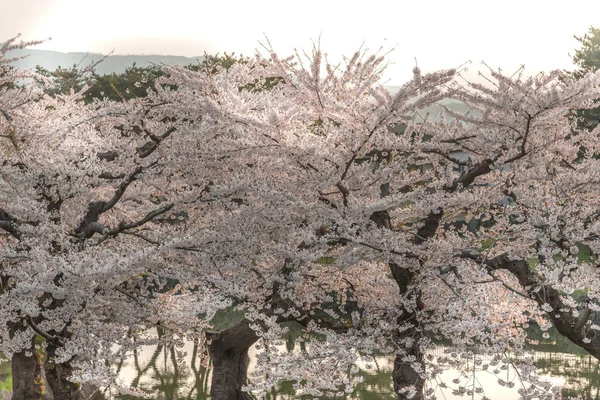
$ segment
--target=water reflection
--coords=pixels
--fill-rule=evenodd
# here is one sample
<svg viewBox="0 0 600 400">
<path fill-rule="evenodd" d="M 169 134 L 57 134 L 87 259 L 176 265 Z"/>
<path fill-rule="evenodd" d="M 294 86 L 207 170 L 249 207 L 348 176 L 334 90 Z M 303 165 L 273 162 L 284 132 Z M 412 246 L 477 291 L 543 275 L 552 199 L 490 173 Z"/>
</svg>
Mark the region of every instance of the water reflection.
<svg viewBox="0 0 600 400">
<path fill-rule="evenodd" d="M 583 399 L 596 400 L 600 399 L 600 373 L 598 360 L 590 356 L 586 356 L 564 353 L 544 353 L 540 352 L 535 354 L 535 364 L 540 374 L 552 376 L 561 376 L 565 381 L 562 390 L 563 397 L 580 395 Z"/>
<path fill-rule="evenodd" d="M 209 362 L 200 342 L 187 342 L 183 350 L 187 352 L 184 363 L 189 367 L 185 373 L 177 365 L 176 348 L 159 345 L 154 347 L 146 346 L 131 358 L 124 360 L 120 366 L 120 373 L 123 383 L 138 387 L 149 393 L 154 392 L 151 399 L 209 399 L 208 395 L 211 376 Z M 538 370 L 538 375 L 543 377 L 562 388 L 563 396 L 581 395 L 583 399 L 600 399 L 600 366 L 598 360 L 584 353 L 577 347 L 567 343 L 562 346 L 560 334 L 552 334 L 551 339 L 555 344 L 538 344 L 534 359 Z M 377 357 L 373 362 L 360 364 L 359 376 L 364 380 L 356 386 L 354 393 L 333 397 L 323 397 L 323 399 L 342 399 L 371 400 L 394 397 L 392 382 L 393 358 Z M 498 384 L 498 377 L 510 382 L 516 378 L 516 371 L 508 365 L 500 376 L 484 371 L 477 372 L 476 378 L 493 400 L 511 400 L 517 398 L 518 384 L 513 389 Z M 278 400 L 307 399 L 312 397 L 299 395 L 294 389 L 292 382 L 283 382 L 266 394 L 267 400 Z M 449 400 L 466 398 L 458 396 L 453 396 L 451 390 L 443 390 L 434 382 L 430 382 L 430 386 L 435 389 L 437 397 Z M 459 377 L 465 383 L 465 375 L 457 370 L 447 370 L 439 379 L 449 382 Z M 281 346 L 289 351 L 300 351 L 304 350 L 288 337 L 281 341 Z M 251 362 L 249 366 L 250 376 L 254 370 L 256 350 L 252 348 L 250 352 Z M 110 399 L 122 399 L 133 400 L 135 397 L 120 395 L 106 395 Z M 442 356 L 445 348 L 440 345 L 432 354 L 437 357 Z M 568 350 L 577 350 L 579 354 L 567 353 Z M 476 356 L 482 361 L 486 356 Z"/>
<path fill-rule="evenodd" d="M 209 389 L 211 376 L 209 362 L 204 345 L 200 340 L 186 342 L 182 349 L 166 345 L 145 346 L 116 365 L 123 384 L 138 387 L 148 394 L 148 398 L 158 400 L 192 400 L 209 399 Z M 538 375 L 545 377 L 562 388 L 563 397 L 579 395 L 586 399 L 600 400 L 600 366 L 599 361 L 567 343 L 562 344 L 560 335 L 553 334 L 550 341 L 557 342 L 553 345 L 545 344 L 536 346 L 535 363 L 538 369 Z M 345 394 L 334 398 L 343 399 L 371 400 L 394 397 L 392 385 L 392 370 L 393 362 L 391 358 L 378 357 L 372 363 L 359 365 L 360 370 L 359 374 L 363 379 L 352 394 Z M 517 390 L 498 385 L 498 376 L 481 370 L 476 377 L 491 398 L 495 400 L 517 398 Z M 266 394 L 266 400 L 278 400 L 309 399 L 295 392 L 292 382 L 283 382 Z M 0 363 L 0 400 L 9 398 L 6 391 L 10 388 L 10 363 Z M 132 396 L 105 392 L 102 398 L 114 400 L 133 400 L 138 398 Z M 281 346 L 289 351 L 302 351 L 289 337 L 282 341 Z M 445 390 L 443 396 L 434 382 L 430 382 L 432 388 L 436 388 L 438 398 L 452 399 L 465 398 L 452 395 L 451 391 Z M 461 376 L 460 371 L 448 370 L 442 375 L 442 379 L 449 382 Z M 502 373 L 502 378 L 508 381 L 512 380 L 516 372 L 509 366 Z M 250 375 L 254 369 L 254 361 L 256 350 L 252 347 L 251 354 Z M 434 352 L 437 357 L 443 353 L 444 349 L 441 345 Z M 182 351 L 188 353 L 183 357 L 178 357 Z M 580 353 L 567 352 L 575 349 Z M 186 368 L 182 368 L 182 361 Z"/>
<path fill-rule="evenodd" d="M 164 400 L 193 399 L 198 400 L 209 399 L 210 368 L 204 346 L 197 340 L 187 342 L 183 350 L 187 355 L 185 359 L 185 368 L 181 368 L 181 364 L 178 360 L 177 352 L 183 351 L 173 346 L 167 346 L 160 344 L 153 346 L 145 346 L 135 353 L 128 359 L 124 359 L 118 366 L 119 375 L 122 380 L 123 384 L 139 388 L 150 395 L 151 399 Z M 140 398 L 135 396 L 109 394 L 105 394 L 106 399 L 134 400 Z"/>
</svg>

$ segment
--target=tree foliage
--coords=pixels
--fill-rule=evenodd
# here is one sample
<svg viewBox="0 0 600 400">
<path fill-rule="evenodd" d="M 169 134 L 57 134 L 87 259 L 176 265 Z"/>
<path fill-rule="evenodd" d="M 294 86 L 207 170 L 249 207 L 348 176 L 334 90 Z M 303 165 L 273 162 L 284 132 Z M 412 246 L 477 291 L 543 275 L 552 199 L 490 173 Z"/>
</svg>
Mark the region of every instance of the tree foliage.
<svg viewBox="0 0 600 400">
<path fill-rule="evenodd" d="M 54 96 L 58 94 L 68 94 L 72 91 L 78 92 L 82 90 L 86 84 L 90 83 L 90 78 L 85 76 L 86 74 L 78 69 L 77 65 L 74 65 L 70 68 L 63 68 L 59 66 L 57 69 L 52 72 L 38 65 L 35 70 L 38 76 L 50 79 L 53 83 L 52 87 L 47 90 L 47 94 Z"/>
<path fill-rule="evenodd" d="M 573 57 L 573 62 L 578 68 L 570 73 L 575 79 L 579 79 L 587 74 L 600 70 L 600 29 L 592 27 L 590 27 L 588 32 L 582 37 L 574 36 L 580 44 L 579 48 L 575 50 Z M 600 123 L 600 107 L 578 111 L 578 115 L 582 120 L 583 125 L 590 129 L 592 129 Z"/>
<path fill-rule="evenodd" d="M 525 327 L 533 320 L 546 329 L 553 324 L 561 334 L 596 357 L 600 357 L 600 277 L 595 264 L 600 248 L 600 195 L 597 179 L 598 128 L 590 133 L 573 126 L 571 110 L 589 108 L 600 95 L 600 72 L 590 73 L 575 80 L 556 70 L 529 78 L 522 70 L 511 76 L 488 69 L 489 85 L 456 82 L 454 69 L 425 74 L 415 67 L 413 77 L 394 96 L 379 84 L 387 58 L 360 50 L 340 65 L 331 65 L 317 46 L 308 58 L 279 57 L 273 50 L 237 61 L 226 55 L 222 66 L 210 60 L 202 67 L 162 67 L 142 94 L 85 100 L 88 89 L 50 92 L 37 85 L 0 87 L 2 163 L 0 169 L 0 225 L 1 232 L 0 351 L 9 355 L 31 351 L 31 339 L 36 334 L 46 338 L 49 363 L 68 372 L 74 381 L 114 386 L 114 373 L 106 364 L 147 341 L 143 331 L 158 324 L 165 333 L 159 340 L 177 343 L 183 338 L 206 335 L 214 365 L 226 365 L 229 376 L 216 366 L 213 376 L 213 400 L 243 398 L 243 385 L 260 395 L 285 377 L 310 396 L 349 392 L 357 381 L 356 361 L 381 353 L 395 355 L 393 385 L 399 399 L 436 398 L 444 387 L 466 396 L 486 391 L 476 380 L 476 373 L 493 372 L 503 386 L 516 386 L 499 375 L 510 364 L 520 371 L 522 398 L 557 397 L 551 385 L 535 376 Z M 446 118 L 414 122 L 416 111 L 449 96 L 467 104 L 469 112 L 445 111 Z M 303 353 L 288 353 L 275 345 L 291 320 L 301 324 L 310 342 Z M 247 349 L 261 338 L 257 375 L 247 383 L 244 371 Z M 221 310 L 234 310 L 241 318 L 222 330 L 212 319 Z M 437 337 L 452 343 L 449 355 L 435 358 L 427 354 Z M 487 220 L 472 232 L 457 226 L 457 219 Z M 461 367 L 467 377 L 445 382 L 443 371 Z M 122 82 L 139 82 L 146 74 L 133 66 Z M 489 364 L 464 363 L 482 353 L 496 354 Z M 8 83 L 20 79 L 22 72 L 3 68 Z"/>
<path fill-rule="evenodd" d="M 90 88 L 86 93 L 86 99 L 90 101 L 95 98 L 100 99 L 105 97 L 114 101 L 125 101 L 140 97 L 145 97 L 148 89 L 153 87 L 155 82 L 158 77 L 162 76 L 162 72 L 159 66 L 137 67 L 135 63 L 130 67 L 126 68 L 124 72 L 120 74 L 114 73 L 110 74 L 100 75 L 94 73 L 92 77 L 93 83 Z"/>
<path fill-rule="evenodd" d="M 37 76 L 47 78 L 53 82 L 52 87 L 46 90 L 47 94 L 54 96 L 58 94 L 68 94 L 72 91 L 79 92 L 87 85 L 84 98 L 86 102 L 90 103 L 95 99 L 101 100 L 105 98 L 114 101 L 125 101 L 146 96 L 148 90 L 154 87 L 157 78 L 163 76 L 163 71 L 160 65 L 153 65 L 145 67 L 139 67 L 134 63 L 123 72 L 100 75 L 95 72 L 95 63 L 82 68 L 75 64 L 70 68 L 59 67 L 53 71 L 49 71 L 40 66 L 36 67 Z M 185 66 L 185 68 L 196 71 L 201 70 L 210 74 L 214 74 L 223 69 L 227 70 L 236 62 L 247 62 L 246 57 L 225 53 L 221 55 L 205 55 L 201 62 Z"/>
</svg>

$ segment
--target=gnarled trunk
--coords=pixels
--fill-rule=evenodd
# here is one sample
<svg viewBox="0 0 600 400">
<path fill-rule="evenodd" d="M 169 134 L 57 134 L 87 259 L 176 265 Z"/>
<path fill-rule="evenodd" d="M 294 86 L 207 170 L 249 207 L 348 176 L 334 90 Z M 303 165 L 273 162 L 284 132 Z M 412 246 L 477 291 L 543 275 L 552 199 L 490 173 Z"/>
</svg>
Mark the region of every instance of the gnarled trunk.
<svg viewBox="0 0 600 400">
<path fill-rule="evenodd" d="M 419 287 L 410 287 L 410 295 L 408 294 L 410 285 L 416 277 L 416 273 L 406 268 L 403 268 L 394 263 L 389 263 L 393 276 L 399 287 L 400 294 L 403 296 L 410 296 L 406 303 L 412 303 L 413 307 L 405 306 L 401 307 L 402 314 L 397 319 L 398 326 L 410 326 L 401 332 L 397 331 L 394 336 L 394 341 L 397 345 L 402 347 L 402 355 L 397 355 L 394 362 L 393 379 L 394 390 L 399 400 L 409 399 L 416 400 L 423 400 L 424 396 L 423 391 L 425 383 L 425 379 L 421 376 L 423 374 L 416 371 L 413 365 L 419 365 L 424 372 L 425 368 L 424 354 L 420 347 L 420 340 L 423 339 L 423 333 L 418 327 L 418 312 L 423 308 Z M 404 357 L 410 357 L 414 358 L 410 362 L 404 361 Z M 411 342 L 405 342 L 403 339 L 411 338 Z M 412 387 L 415 393 L 407 388 Z"/>
<path fill-rule="evenodd" d="M 248 350 L 258 339 L 257 335 L 249 326 L 247 321 L 242 321 L 241 323 L 233 327 L 218 333 L 208 333 L 207 336 L 210 341 L 208 348 L 212 363 L 211 400 L 249 400 L 253 397 L 240 389 L 246 384 L 247 378 L 248 356 Z"/>
<path fill-rule="evenodd" d="M 12 400 L 55 400 L 52 390 L 47 386 L 44 368 L 43 354 L 36 353 L 34 339 L 32 339 L 30 348 L 14 354 L 11 361 L 12 377 Z M 27 356 L 26 352 L 31 353 Z"/>
<path fill-rule="evenodd" d="M 55 400 L 80 400 L 103 399 L 104 397 L 95 386 L 88 384 L 80 384 L 71 382 L 69 379 L 72 373 L 72 368 L 69 362 L 57 364 L 51 361 L 55 358 L 55 354 L 57 347 L 53 344 L 49 343 L 47 349 L 48 359 L 50 362 L 46 362 L 45 367 L 47 384 L 53 392 Z"/>
<path fill-rule="evenodd" d="M 87 383 L 81 384 L 71 382 L 67 379 L 71 375 L 72 369 L 70 366 L 63 364 L 47 364 L 45 365 L 46 371 L 46 376 L 47 384 L 53 392 L 55 400 L 105 400 L 105 396 L 101 392 L 98 387 Z"/>
<path fill-rule="evenodd" d="M 420 289 L 415 283 L 418 273 L 408 267 L 403 267 L 390 261 L 389 266 L 393 277 L 398 286 L 399 294 L 403 299 L 403 305 L 400 309 L 401 313 L 397 320 L 398 326 L 402 326 L 404 330 L 394 332 L 393 341 L 403 350 L 395 356 L 393 375 L 393 386 L 399 400 L 411 399 L 416 400 L 424 400 L 423 390 L 425 385 L 424 372 L 426 367 L 423 353 L 420 346 L 420 342 L 424 337 L 424 333 L 418 326 L 418 313 L 423 307 Z M 431 213 L 424 219 L 423 224 L 412 242 L 416 244 L 421 244 L 434 235 L 442 218 L 442 213 Z M 380 229 L 391 229 L 391 220 L 388 211 L 383 210 L 373 213 L 370 218 Z M 384 184 L 380 187 L 382 199 L 389 194 L 388 184 Z M 409 362 L 404 361 L 405 356 L 414 358 Z M 413 365 L 422 370 L 422 374 L 416 371 Z"/>
<path fill-rule="evenodd" d="M 68 379 L 71 373 L 71 368 L 67 365 L 62 364 L 46 363 L 45 367 L 46 371 L 46 378 L 49 386 L 57 399 L 66 400 L 83 400 L 84 398 L 80 391 L 79 385 L 71 382 Z"/>
</svg>

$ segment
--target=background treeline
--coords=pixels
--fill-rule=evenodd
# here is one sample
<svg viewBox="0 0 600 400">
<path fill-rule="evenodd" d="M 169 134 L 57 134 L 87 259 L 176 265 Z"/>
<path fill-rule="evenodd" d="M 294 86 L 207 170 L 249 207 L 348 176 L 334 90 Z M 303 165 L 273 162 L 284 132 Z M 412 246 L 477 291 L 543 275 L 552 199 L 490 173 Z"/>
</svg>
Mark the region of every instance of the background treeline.
<svg viewBox="0 0 600 400">
<path fill-rule="evenodd" d="M 52 80 L 55 85 L 46 92 L 53 96 L 59 94 L 67 94 L 72 90 L 79 92 L 86 84 L 89 88 L 85 94 L 85 102 L 91 102 L 95 99 L 107 99 L 115 101 L 126 101 L 134 98 L 145 97 L 148 89 L 154 87 L 156 79 L 164 75 L 160 65 L 156 64 L 145 66 L 138 66 L 135 62 L 121 73 L 114 72 L 105 74 L 101 74 L 96 71 L 98 64 L 82 68 L 75 64 L 69 68 L 59 67 L 51 71 L 38 64 L 35 69 L 37 73 Z M 183 67 L 193 71 L 204 70 L 214 74 L 222 68 L 227 69 L 237 62 L 245 62 L 246 57 L 225 53 L 221 55 L 206 55 L 195 63 L 189 64 Z"/>
</svg>

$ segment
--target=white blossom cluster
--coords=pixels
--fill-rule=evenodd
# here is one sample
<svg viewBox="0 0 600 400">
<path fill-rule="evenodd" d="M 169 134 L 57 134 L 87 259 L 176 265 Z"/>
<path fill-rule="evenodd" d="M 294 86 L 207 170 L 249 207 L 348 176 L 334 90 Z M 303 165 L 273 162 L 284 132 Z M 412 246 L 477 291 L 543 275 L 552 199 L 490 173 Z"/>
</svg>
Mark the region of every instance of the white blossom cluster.
<svg viewBox="0 0 600 400">
<path fill-rule="evenodd" d="M 213 72 L 168 66 L 147 97 L 117 103 L 106 100 L 83 103 L 83 92 L 50 97 L 37 84 L 13 85 L 28 74 L 11 67 L 5 53 L 19 44 L 8 41 L 0 52 L 0 350 L 7 356 L 28 348 L 36 333 L 57 349 L 55 363 L 72 362 L 75 381 L 113 385 L 115 374 L 98 360 L 116 360 L 134 347 L 147 327 L 160 326 L 173 338 L 213 331 L 215 315 L 221 310 L 240 311 L 265 348 L 258 358 L 259 372 L 246 388 L 263 393 L 282 379 L 291 379 L 307 395 L 347 392 L 357 383 L 355 361 L 379 352 L 396 355 L 394 387 L 401 398 L 434 397 L 436 392 L 423 387 L 425 380 L 435 381 L 446 368 L 499 369 L 509 361 L 507 350 L 524 358 L 516 367 L 527 384 L 520 391 L 523 399 L 556 396 L 555 390 L 537 379 L 524 351 L 528 321 L 556 326 L 562 335 L 600 357 L 600 276 L 595 261 L 600 248 L 599 130 L 579 131 L 571 110 L 593 107 L 600 94 L 598 73 L 573 82 L 557 71 L 528 78 L 521 71 L 511 77 L 490 69 L 489 85 L 456 83 L 454 69 L 424 75 L 415 67 L 414 77 L 393 96 L 379 84 L 386 56 L 359 51 L 342 66 L 330 65 L 318 47 L 307 60 L 294 56 L 281 59 L 273 51 Z M 288 354 L 273 344 L 291 320 L 303 325 L 311 343 L 306 352 Z M 466 103 L 468 113 L 445 110 L 446 118 L 414 122 L 415 112 L 448 96 Z M 456 355 L 436 361 L 424 358 L 434 339 L 449 339 Z M 489 366 L 465 364 L 463 356 L 476 352 L 500 354 Z M 452 391 L 471 396 L 485 388 L 468 389 L 457 381 Z M 456 221 L 480 219 L 480 228 L 471 232 Z"/>
</svg>

